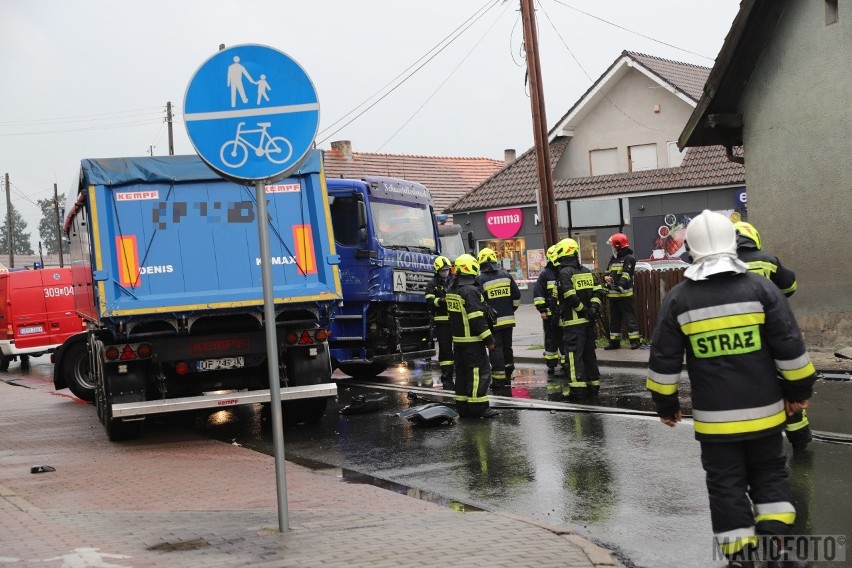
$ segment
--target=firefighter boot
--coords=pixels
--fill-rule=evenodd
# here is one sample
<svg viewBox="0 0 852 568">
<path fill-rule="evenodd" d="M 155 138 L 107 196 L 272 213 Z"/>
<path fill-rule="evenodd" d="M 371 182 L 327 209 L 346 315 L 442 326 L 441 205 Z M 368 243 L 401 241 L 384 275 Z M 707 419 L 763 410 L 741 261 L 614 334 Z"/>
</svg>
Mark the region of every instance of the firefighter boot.
<svg viewBox="0 0 852 568">
<path fill-rule="evenodd" d="M 618 339 L 610 339 L 608 345 L 604 346 L 603 350 L 612 350 L 619 349 L 620 347 L 620 340 Z"/>
</svg>

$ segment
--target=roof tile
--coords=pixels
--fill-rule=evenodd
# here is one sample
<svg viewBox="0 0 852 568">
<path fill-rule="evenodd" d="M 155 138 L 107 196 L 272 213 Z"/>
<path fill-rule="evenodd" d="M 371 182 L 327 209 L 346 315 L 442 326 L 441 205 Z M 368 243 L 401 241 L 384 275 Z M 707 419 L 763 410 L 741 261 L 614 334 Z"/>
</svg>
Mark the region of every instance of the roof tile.
<svg viewBox="0 0 852 568">
<path fill-rule="evenodd" d="M 347 159 L 341 151 L 334 148 L 323 152 L 324 169 L 326 177 L 359 179 L 368 176 L 384 176 L 400 178 L 421 183 L 429 189 L 435 203 L 435 212 L 444 211 L 449 205 L 467 193 L 505 165 L 504 161 L 477 157 L 448 157 L 352 152 L 351 160 Z"/>
</svg>

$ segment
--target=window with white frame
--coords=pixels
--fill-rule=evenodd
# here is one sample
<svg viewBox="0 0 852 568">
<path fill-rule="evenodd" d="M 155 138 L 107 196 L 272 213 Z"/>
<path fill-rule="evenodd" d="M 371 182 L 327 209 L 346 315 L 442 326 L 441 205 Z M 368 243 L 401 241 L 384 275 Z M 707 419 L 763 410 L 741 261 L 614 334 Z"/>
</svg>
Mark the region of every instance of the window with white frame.
<svg viewBox="0 0 852 568">
<path fill-rule="evenodd" d="M 654 169 L 658 168 L 657 153 L 657 149 L 656 144 L 645 144 L 641 145 L 628 146 L 628 155 L 629 171 L 640 171 Z"/>
<path fill-rule="evenodd" d="M 617 148 L 609 148 L 605 149 L 598 149 L 589 151 L 590 161 L 590 175 L 594 176 L 619 173 L 618 166 L 618 159 Z"/>
</svg>

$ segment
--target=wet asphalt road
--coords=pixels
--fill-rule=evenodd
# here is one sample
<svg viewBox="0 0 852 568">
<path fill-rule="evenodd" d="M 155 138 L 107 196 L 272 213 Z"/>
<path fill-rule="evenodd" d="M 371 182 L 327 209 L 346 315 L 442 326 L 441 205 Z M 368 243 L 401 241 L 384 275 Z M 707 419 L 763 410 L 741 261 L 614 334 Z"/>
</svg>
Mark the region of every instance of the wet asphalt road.
<svg viewBox="0 0 852 568">
<path fill-rule="evenodd" d="M 689 567 L 721 566 L 725 563 L 714 562 L 708 505 L 698 446 L 688 422 L 671 429 L 661 425 L 656 417 L 504 408 L 496 419 L 463 421 L 454 425 L 429 428 L 415 427 L 394 414 L 412 404 L 404 392 L 390 392 L 386 409 L 365 415 L 339 415 L 332 407 L 320 424 L 299 426 L 285 431 L 286 458 L 344 468 L 343 479 L 364 482 L 363 474 L 390 488 L 433 500 L 455 501 L 478 508 L 507 511 L 568 528 L 611 550 L 625 565 L 653 567 L 673 565 Z M 795 502 L 798 512 L 796 534 L 852 534 L 852 480 L 848 473 L 852 464 L 852 446 L 815 442 L 807 452 L 790 460 Z M 644 373 L 623 371 L 605 376 L 598 405 L 651 411 L 653 406 L 644 390 Z M 543 368 L 528 368 L 517 375 L 513 397 L 547 399 L 550 388 Z M 386 372 L 379 382 L 395 385 L 430 386 L 438 393 L 437 373 L 420 370 L 397 369 Z M 231 430 L 226 421 L 219 433 L 208 428 L 209 433 L 271 454 L 271 433 L 261 427 L 256 434 Z M 852 384 L 832 383 L 820 387 L 833 393 L 832 400 L 842 406 L 852 395 Z M 349 379 L 340 380 L 338 409 L 346 405 L 356 393 L 384 391 L 347 386 Z M 433 398 L 426 396 L 414 403 L 419 405 Z"/>
<path fill-rule="evenodd" d="M 455 506 L 507 511 L 565 527 L 608 548 L 627 566 L 723 566 L 712 560 L 711 528 L 698 446 L 687 423 L 670 430 L 653 417 L 565 411 L 501 409 L 501 415 L 491 420 L 474 420 L 433 428 L 414 427 L 394 414 L 411 405 L 404 392 L 390 392 L 387 406 L 374 414 L 342 415 L 336 411 L 358 393 L 384 391 L 347 386 L 354 381 L 343 378 L 339 383 L 340 398 L 319 424 L 288 428 L 284 435 L 287 459 L 342 468 L 344 481 L 379 483 L 392 489 Z M 790 459 L 795 504 L 798 511 L 796 534 L 852 534 L 852 477 L 852 446 L 815 442 L 805 454 Z M 163 416 L 151 428 L 191 428 L 203 434 L 272 454 L 272 438 L 264 413 L 258 405 L 222 411 Z M 605 371 L 599 405 L 652 411 L 644 386 L 643 373 Z M 513 392 L 514 397 L 544 400 L 561 389 L 550 388 L 542 368 L 531 367 L 518 373 Z M 1 380 L 52 391 L 52 366 L 36 359 L 27 371 L 14 364 Z M 420 369 L 393 369 L 378 381 L 393 385 L 429 387 L 440 393 L 436 373 Z M 852 384 L 831 382 L 819 387 L 830 404 L 823 413 L 839 424 L 836 409 L 843 411 L 852 396 Z M 81 412 L 95 412 L 93 407 L 81 406 Z"/>
</svg>

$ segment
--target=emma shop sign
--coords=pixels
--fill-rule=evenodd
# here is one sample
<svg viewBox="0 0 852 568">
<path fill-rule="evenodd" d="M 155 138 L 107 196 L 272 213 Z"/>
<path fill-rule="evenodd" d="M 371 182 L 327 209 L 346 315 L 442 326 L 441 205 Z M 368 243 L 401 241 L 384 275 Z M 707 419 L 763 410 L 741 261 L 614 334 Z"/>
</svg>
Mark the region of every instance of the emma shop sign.
<svg viewBox="0 0 852 568">
<path fill-rule="evenodd" d="M 489 231 L 494 237 L 501 239 L 506 239 L 514 237 L 521 229 L 523 220 L 522 211 L 519 207 L 515 209 L 507 209 L 491 211 L 486 212 L 485 217 L 486 224 Z"/>
</svg>

